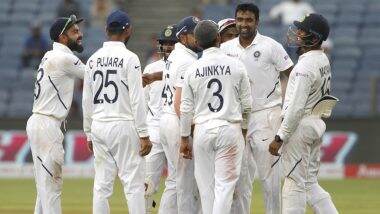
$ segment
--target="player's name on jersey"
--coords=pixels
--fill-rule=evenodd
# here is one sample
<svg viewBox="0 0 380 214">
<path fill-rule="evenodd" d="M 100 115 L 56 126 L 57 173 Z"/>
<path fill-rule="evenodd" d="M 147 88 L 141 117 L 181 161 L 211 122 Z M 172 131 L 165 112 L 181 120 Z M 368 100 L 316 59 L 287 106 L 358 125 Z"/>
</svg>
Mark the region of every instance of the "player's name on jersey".
<svg viewBox="0 0 380 214">
<path fill-rule="evenodd" d="M 229 66 L 221 65 L 211 65 L 213 66 L 209 66 L 203 67 L 201 71 L 198 68 L 196 71 L 195 78 L 199 78 L 203 77 L 221 75 L 231 75 L 231 71 Z"/>
<path fill-rule="evenodd" d="M 118 57 L 101 57 L 96 59 L 96 67 L 117 67 L 121 68 L 123 67 L 123 63 L 124 59 L 123 58 L 119 59 Z M 92 59 L 89 63 L 90 68 L 92 68 Z"/>
</svg>

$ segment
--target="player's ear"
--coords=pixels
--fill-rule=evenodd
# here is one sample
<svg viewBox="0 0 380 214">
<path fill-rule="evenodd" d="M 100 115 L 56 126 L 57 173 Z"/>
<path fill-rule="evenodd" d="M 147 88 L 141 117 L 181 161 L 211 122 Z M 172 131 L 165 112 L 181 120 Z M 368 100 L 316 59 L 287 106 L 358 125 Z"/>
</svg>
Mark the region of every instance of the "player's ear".
<svg viewBox="0 0 380 214">
<path fill-rule="evenodd" d="M 59 35 L 58 40 L 59 43 L 66 44 L 68 39 L 68 35 L 67 37 L 66 33 L 62 33 L 64 34 Z"/>
<path fill-rule="evenodd" d="M 178 40 L 182 43 L 188 43 L 186 42 L 187 40 L 187 39 L 185 35 L 184 34 L 180 34 L 178 39 L 180 39 Z"/>
<path fill-rule="evenodd" d="M 127 38 L 129 38 L 131 36 L 132 32 L 132 26 L 130 25 L 129 24 L 128 28 L 125 29 L 124 32 Z"/>
</svg>

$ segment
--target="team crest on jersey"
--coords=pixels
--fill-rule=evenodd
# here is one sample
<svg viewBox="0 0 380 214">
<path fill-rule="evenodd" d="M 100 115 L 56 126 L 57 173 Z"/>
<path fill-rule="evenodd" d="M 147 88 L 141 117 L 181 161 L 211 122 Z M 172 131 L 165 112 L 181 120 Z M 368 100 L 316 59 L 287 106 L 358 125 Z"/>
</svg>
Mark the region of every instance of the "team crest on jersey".
<svg viewBox="0 0 380 214">
<path fill-rule="evenodd" d="M 256 62 L 261 55 L 261 52 L 259 51 L 255 51 L 253 55 L 254 55 Z"/>
</svg>

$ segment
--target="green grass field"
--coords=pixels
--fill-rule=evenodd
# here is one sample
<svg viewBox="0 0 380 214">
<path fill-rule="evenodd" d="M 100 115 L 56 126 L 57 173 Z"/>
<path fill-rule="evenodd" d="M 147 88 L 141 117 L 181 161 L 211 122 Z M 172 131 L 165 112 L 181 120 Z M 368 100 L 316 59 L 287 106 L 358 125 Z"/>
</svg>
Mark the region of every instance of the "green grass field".
<svg viewBox="0 0 380 214">
<path fill-rule="evenodd" d="M 380 213 L 380 180 L 365 180 L 327 180 L 319 182 L 325 189 L 330 192 L 337 207 L 340 213 L 349 214 L 371 214 Z M 17 214 L 32 213 L 34 208 L 35 192 L 34 180 L 30 179 L 0 179 L 0 214 Z M 90 179 L 65 179 L 64 183 L 62 201 L 63 214 L 78 214 L 91 213 L 92 193 L 92 187 L 93 181 Z M 120 182 L 116 182 L 114 189 L 114 193 L 110 201 L 111 213 L 127 213 L 127 208 Z M 254 184 L 254 194 L 252 208 L 252 213 L 264 213 L 261 189 L 259 184 Z M 163 187 L 161 186 L 160 192 L 155 195 L 156 202 L 159 202 L 160 195 L 162 191 Z M 311 213 L 309 209 L 308 213 Z"/>
</svg>

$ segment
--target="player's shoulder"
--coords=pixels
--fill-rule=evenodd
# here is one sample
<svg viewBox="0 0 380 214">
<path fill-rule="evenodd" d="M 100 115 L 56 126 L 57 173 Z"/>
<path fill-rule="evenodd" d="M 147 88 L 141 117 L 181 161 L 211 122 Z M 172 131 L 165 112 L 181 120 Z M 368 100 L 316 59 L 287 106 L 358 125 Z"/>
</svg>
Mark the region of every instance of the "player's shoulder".
<svg viewBox="0 0 380 214">
<path fill-rule="evenodd" d="M 269 47 L 271 48 L 275 48 L 282 47 L 282 45 L 277 41 L 273 38 L 266 35 L 259 34 L 260 39 L 264 45 Z"/>
<path fill-rule="evenodd" d="M 311 68 L 323 66 L 330 66 L 330 62 L 327 56 L 322 50 L 317 50 L 319 51 L 311 51 L 300 56 L 296 65 L 296 66 L 298 65 L 300 67 L 307 67 Z"/>
<path fill-rule="evenodd" d="M 53 50 L 50 52 L 53 57 L 59 61 L 74 60 L 79 58 L 73 53 L 71 53 L 60 51 Z"/>
<path fill-rule="evenodd" d="M 121 50 L 120 48 L 120 53 L 122 57 L 130 59 L 135 61 L 138 60 L 139 60 L 139 58 L 137 54 L 126 48 L 122 48 Z"/>
<path fill-rule="evenodd" d="M 223 50 L 228 50 L 236 47 L 239 41 L 239 38 L 237 37 L 221 44 L 220 47 Z"/>
<path fill-rule="evenodd" d="M 150 73 L 154 72 L 161 71 L 165 68 L 165 61 L 162 59 L 155 61 L 147 65 L 146 66 L 143 73 Z"/>
<path fill-rule="evenodd" d="M 173 57 L 169 57 L 168 60 L 170 63 L 169 71 L 170 70 L 176 70 L 179 68 L 183 67 L 187 67 L 192 64 L 196 61 L 198 60 L 193 58 L 188 55 L 183 54 L 185 53 L 173 53 L 175 54 L 171 55 Z"/>
<path fill-rule="evenodd" d="M 72 53 L 60 52 L 54 52 L 56 53 L 52 53 L 49 61 L 53 63 L 58 68 L 62 68 L 74 65 L 83 64 L 83 62 L 76 55 Z"/>
<path fill-rule="evenodd" d="M 315 62 L 313 58 L 311 57 L 303 57 L 301 54 L 301 56 L 298 60 L 297 65 L 296 63 L 291 73 L 292 75 L 292 73 L 297 76 L 310 77 L 308 76 L 312 75 L 315 67 Z"/>
<path fill-rule="evenodd" d="M 97 50 L 88 58 L 87 63 L 91 60 L 93 60 L 97 58 L 101 55 L 102 51 L 103 48 L 100 48 Z"/>
</svg>

